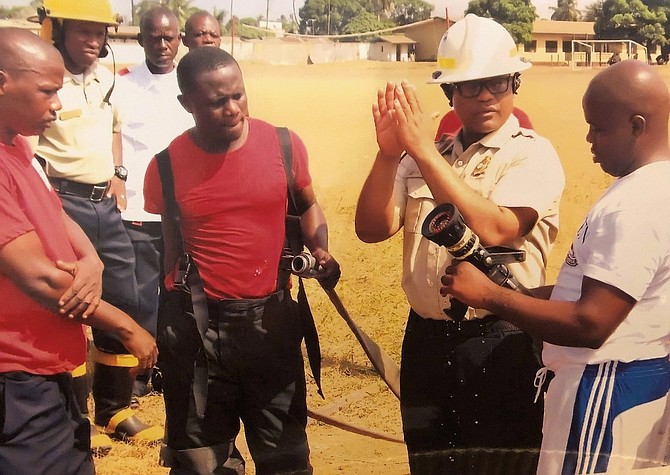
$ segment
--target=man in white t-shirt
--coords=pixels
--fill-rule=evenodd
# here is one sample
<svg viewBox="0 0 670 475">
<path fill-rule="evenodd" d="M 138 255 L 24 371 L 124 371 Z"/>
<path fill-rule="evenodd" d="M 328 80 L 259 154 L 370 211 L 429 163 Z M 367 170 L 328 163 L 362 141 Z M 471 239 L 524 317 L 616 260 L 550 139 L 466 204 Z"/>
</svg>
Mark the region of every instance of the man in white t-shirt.
<svg viewBox="0 0 670 475">
<path fill-rule="evenodd" d="M 148 11 L 142 16 L 138 40 L 145 52 L 145 61 L 132 67 L 121 70 L 117 79 L 115 94 L 123 120 L 122 137 L 124 164 L 128 171 L 126 184 L 127 206 L 122 213 L 123 222 L 133 245 L 136 261 L 135 271 L 138 284 L 140 307 L 140 316 L 144 327 L 156 334 L 159 288 L 160 284 L 162 241 L 160 216 L 144 211 L 143 185 L 146 169 L 153 156 L 167 146 L 171 139 L 194 125 L 192 116 L 182 107 L 177 98 L 179 92 L 176 75 L 175 60 L 181 40 L 178 20 L 172 11 L 164 7 L 157 7 Z M 146 375 L 140 375 L 135 383 L 134 397 L 146 394 Z"/>
<path fill-rule="evenodd" d="M 649 65 L 630 59 L 616 64 L 596 75 L 589 85 L 582 101 L 594 161 L 607 173 L 618 178 L 591 209 L 578 232 L 554 286 L 533 291 L 535 298 L 498 287 L 467 263 L 449 267 L 442 279 L 444 292 L 475 306 L 486 308 L 502 316 L 537 338 L 544 340 L 543 362 L 555 375 L 549 386 L 545 405 L 544 436 L 538 474 L 633 473 L 637 469 L 667 465 L 670 426 L 669 391 L 670 381 L 670 210 L 666 205 L 670 200 L 670 147 L 668 141 L 668 118 L 670 114 L 670 95 L 664 81 Z"/>
</svg>

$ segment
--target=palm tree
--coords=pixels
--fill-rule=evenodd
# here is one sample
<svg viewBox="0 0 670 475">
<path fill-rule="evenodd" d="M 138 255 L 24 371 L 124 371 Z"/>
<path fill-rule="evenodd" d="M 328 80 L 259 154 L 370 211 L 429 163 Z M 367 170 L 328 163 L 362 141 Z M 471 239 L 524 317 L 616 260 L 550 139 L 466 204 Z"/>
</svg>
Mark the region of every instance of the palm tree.
<svg viewBox="0 0 670 475">
<path fill-rule="evenodd" d="M 191 6 L 192 0 L 167 0 L 160 2 L 173 11 L 179 20 L 180 26 L 182 29 L 187 19 L 194 13 L 200 9 Z"/>
<path fill-rule="evenodd" d="M 133 8 L 133 23 L 137 23 L 143 14 L 147 11 L 157 6 L 163 6 L 168 8 L 175 13 L 179 21 L 180 27 L 183 28 L 186 20 L 190 15 L 199 10 L 198 8 L 191 5 L 192 0 L 142 0 L 140 4 L 135 8 Z"/>
<path fill-rule="evenodd" d="M 227 11 L 224 9 L 219 9 L 215 6 L 212 13 L 220 25 L 223 25 L 227 16 Z"/>
<path fill-rule="evenodd" d="M 575 0 L 557 0 L 557 7 L 549 7 L 553 12 L 551 16 L 551 20 L 556 21 L 579 21 L 581 17 L 581 12 L 577 9 Z"/>
</svg>

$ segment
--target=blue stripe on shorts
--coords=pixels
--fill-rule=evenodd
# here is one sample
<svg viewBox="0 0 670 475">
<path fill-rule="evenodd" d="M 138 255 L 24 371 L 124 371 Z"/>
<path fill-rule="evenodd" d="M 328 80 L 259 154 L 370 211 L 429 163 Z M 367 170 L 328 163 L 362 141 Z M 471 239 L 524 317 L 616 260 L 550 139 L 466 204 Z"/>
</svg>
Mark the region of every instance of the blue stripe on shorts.
<svg viewBox="0 0 670 475">
<path fill-rule="evenodd" d="M 577 392 L 563 466 L 562 475 L 606 473 L 613 442 L 612 426 L 615 418 L 620 414 L 634 407 L 665 397 L 670 389 L 670 362 L 667 357 L 626 363 L 614 361 L 585 366 Z"/>
</svg>

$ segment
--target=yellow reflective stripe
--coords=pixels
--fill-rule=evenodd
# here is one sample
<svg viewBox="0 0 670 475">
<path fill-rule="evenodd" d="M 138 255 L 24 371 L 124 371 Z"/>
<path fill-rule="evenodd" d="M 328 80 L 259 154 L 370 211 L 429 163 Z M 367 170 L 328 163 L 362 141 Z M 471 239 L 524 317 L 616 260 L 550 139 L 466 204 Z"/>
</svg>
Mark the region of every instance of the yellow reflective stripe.
<svg viewBox="0 0 670 475">
<path fill-rule="evenodd" d="M 122 422 L 134 416 L 135 415 L 135 411 L 129 408 L 125 408 L 115 414 L 110 420 L 108 424 L 105 428 L 106 431 L 113 432 L 115 431 L 117 426 Z"/>
<path fill-rule="evenodd" d="M 158 425 L 154 425 L 142 430 L 133 436 L 130 436 L 130 439 L 136 442 L 148 443 L 152 443 L 160 441 L 164 438 L 164 429 Z"/>
<path fill-rule="evenodd" d="M 438 57 L 438 67 L 441 69 L 455 69 L 457 65 L 457 62 L 455 58 L 442 57 Z"/>
<path fill-rule="evenodd" d="M 129 368 L 136 367 L 139 363 L 138 359 L 134 356 L 130 354 L 112 354 L 100 351 L 96 348 L 93 348 L 92 355 L 94 361 L 108 366 L 117 367 L 125 367 Z"/>
<path fill-rule="evenodd" d="M 73 370 L 71 372 L 72 377 L 75 378 L 83 376 L 86 374 L 87 367 L 87 363 L 85 361 L 84 363 Z"/>
</svg>

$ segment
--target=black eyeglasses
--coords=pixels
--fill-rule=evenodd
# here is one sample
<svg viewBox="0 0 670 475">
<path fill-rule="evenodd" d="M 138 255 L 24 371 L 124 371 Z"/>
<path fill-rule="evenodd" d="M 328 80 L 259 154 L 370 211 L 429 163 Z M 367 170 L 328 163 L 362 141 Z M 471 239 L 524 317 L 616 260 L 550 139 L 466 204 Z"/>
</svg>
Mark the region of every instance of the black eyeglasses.
<svg viewBox="0 0 670 475">
<path fill-rule="evenodd" d="M 479 96 L 485 87 L 491 94 L 501 94 L 508 91 L 512 76 L 508 75 L 509 76 L 501 76 L 488 79 L 470 81 L 455 83 L 453 85 L 454 89 L 464 98 L 474 98 Z"/>
</svg>

